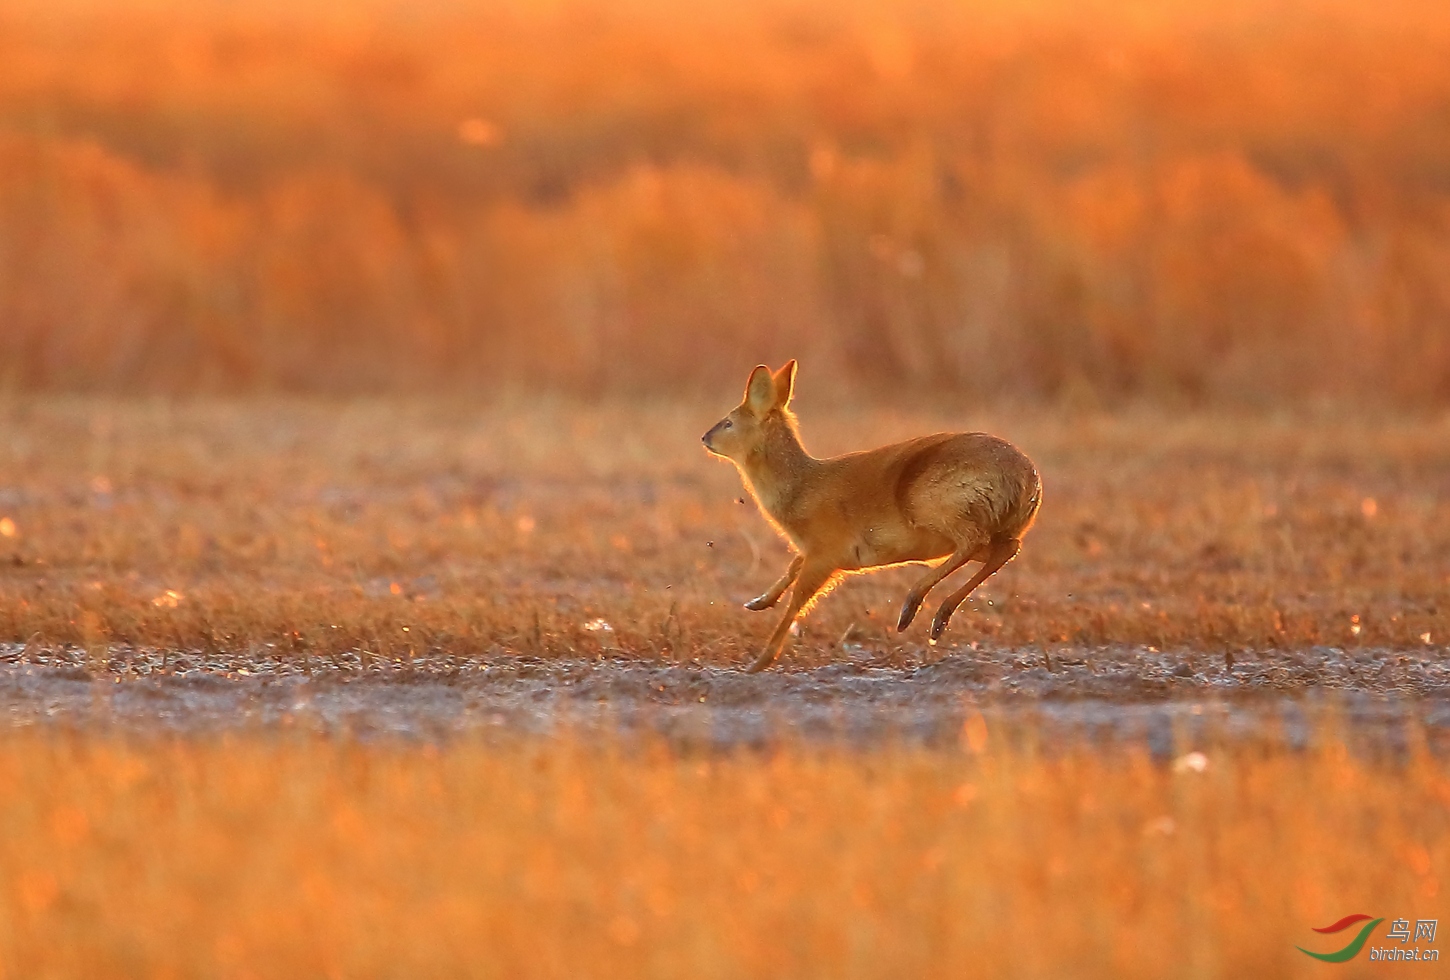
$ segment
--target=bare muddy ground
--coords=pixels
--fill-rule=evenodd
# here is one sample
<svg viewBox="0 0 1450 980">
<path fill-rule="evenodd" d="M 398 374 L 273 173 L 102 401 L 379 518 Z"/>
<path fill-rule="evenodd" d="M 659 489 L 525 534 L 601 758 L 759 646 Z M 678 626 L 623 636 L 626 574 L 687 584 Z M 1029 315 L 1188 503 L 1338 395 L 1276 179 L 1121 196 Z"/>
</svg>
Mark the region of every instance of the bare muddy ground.
<svg viewBox="0 0 1450 980">
<path fill-rule="evenodd" d="M 1160 755 L 1218 738 L 1309 738 L 1316 719 L 1330 711 L 1368 744 L 1395 747 L 1416 727 L 1436 744 L 1450 744 L 1450 663 L 1411 651 L 1318 649 L 1227 658 L 1147 649 L 957 650 L 930 662 L 892 666 L 847 652 L 839 662 L 809 670 L 777 670 L 754 676 L 732 669 L 605 659 L 417 657 L 410 665 L 362 661 L 353 654 L 311 663 L 288 658 L 112 649 L 103 658 L 75 650 L 39 650 L 0 644 L 0 724 L 178 734 L 299 728 L 368 736 L 441 740 L 461 733 L 540 734 L 568 726 L 664 737 L 669 742 L 713 748 L 763 746 L 782 739 L 870 744 L 896 739 L 933 744 L 955 741 L 968 712 L 978 710 L 1002 721 L 1026 723 L 1044 739 L 1141 740 Z"/>
</svg>

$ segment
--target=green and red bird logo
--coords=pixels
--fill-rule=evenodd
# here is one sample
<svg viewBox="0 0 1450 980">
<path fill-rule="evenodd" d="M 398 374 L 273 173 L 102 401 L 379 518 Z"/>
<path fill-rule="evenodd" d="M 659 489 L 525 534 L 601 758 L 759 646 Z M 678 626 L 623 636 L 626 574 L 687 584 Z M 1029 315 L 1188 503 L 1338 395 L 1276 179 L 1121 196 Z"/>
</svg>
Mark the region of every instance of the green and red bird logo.
<svg viewBox="0 0 1450 980">
<path fill-rule="evenodd" d="M 1374 927 L 1382 922 L 1383 918 L 1373 918 L 1365 913 L 1350 914 L 1328 926 L 1314 929 L 1315 932 L 1326 934 L 1338 933 L 1361 922 L 1366 923 L 1349 943 L 1340 950 L 1326 953 L 1315 952 L 1301 947 L 1295 947 L 1305 954 L 1322 961 L 1334 963 L 1346 962 L 1360 953 Z"/>
</svg>

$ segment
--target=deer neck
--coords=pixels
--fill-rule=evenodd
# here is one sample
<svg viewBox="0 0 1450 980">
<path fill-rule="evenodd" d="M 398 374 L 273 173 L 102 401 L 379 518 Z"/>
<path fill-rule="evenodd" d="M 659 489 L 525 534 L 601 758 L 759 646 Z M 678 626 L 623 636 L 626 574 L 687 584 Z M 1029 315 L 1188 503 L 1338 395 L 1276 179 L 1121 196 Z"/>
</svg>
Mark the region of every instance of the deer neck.
<svg viewBox="0 0 1450 980">
<path fill-rule="evenodd" d="M 818 461 L 809 455 L 802 444 L 793 419 L 782 415 L 767 426 L 765 440 L 743 462 L 741 468 L 752 492 L 763 509 L 779 524 L 787 524 L 792 505 Z"/>
</svg>

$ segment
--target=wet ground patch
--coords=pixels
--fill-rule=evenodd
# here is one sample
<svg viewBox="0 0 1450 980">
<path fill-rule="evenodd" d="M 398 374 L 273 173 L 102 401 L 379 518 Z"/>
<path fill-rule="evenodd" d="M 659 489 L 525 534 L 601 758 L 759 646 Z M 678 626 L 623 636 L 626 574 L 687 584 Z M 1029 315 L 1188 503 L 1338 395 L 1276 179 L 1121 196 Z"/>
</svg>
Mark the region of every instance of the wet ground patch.
<svg viewBox="0 0 1450 980">
<path fill-rule="evenodd" d="M 112 649 L 100 658 L 77 649 L 30 650 L 13 644 L 0 648 L 0 724 L 183 734 L 303 729 L 357 736 L 444 740 L 474 731 L 527 737 L 568 729 L 597 729 L 713 749 L 768 746 L 780 740 L 842 742 L 865 748 L 893 740 L 953 746 L 973 713 L 1053 745 L 1139 740 L 1161 755 L 1214 740 L 1272 738 L 1305 743 L 1328 713 L 1365 744 L 1393 748 L 1416 736 L 1450 744 L 1450 665 L 1405 651 L 1320 649 L 1225 656 L 1131 648 L 959 649 L 927 662 L 899 666 L 859 655 L 813 669 L 782 669 L 751 676 L 735 669 L 618 659 L 424 656 L 402 664 L 345 656 L 306 662 L 266 656 Z"/>
</svg>

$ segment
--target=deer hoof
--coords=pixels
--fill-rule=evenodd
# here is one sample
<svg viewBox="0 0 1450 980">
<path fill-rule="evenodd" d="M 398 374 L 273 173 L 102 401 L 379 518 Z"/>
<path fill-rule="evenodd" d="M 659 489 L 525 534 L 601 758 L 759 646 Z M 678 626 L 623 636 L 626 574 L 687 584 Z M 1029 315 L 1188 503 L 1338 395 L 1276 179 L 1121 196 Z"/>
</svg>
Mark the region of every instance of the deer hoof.
<svg viewBox="0 0 1450 980">
<path fill-rule="evenodd" d="M 910 625 L 918 611 L 921 603 L 921 599 L 909 597 L 902 609 L 897 626 L 898 632 L 904 632 Z"/>
<path fill-rule="evenodd" d="M 757 673 L 767 668 L 773 664 L 777 658 L 778 654 L 773 654 L 768 651 L 759 656 L 750 666 L 746 668 L 745 672 L 751 674 Z"/>
</svg>

